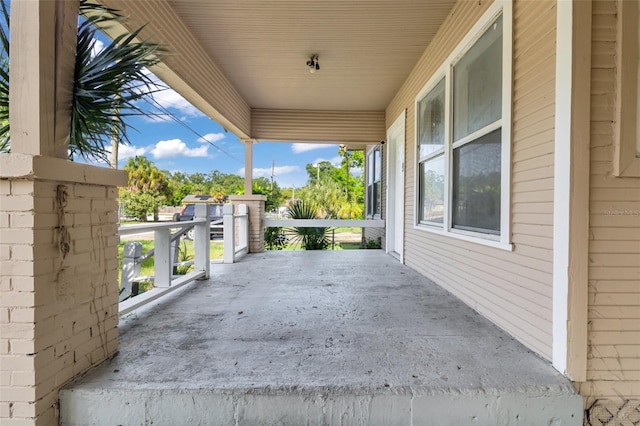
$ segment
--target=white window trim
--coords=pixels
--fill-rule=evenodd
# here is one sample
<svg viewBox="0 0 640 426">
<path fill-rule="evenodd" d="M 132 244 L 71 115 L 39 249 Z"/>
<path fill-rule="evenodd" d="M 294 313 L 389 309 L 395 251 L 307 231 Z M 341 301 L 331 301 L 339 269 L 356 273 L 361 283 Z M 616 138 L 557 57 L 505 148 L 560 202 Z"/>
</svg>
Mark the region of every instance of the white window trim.
<svg viewBox="0 0 640 426">
<path fill-rule="evenodd" d="M 390 236 L 389 229 L 390 226 L 394 227 L 393 232 L 402 234 L 402 240 L 403 242 L 401 247 L 394 247 L 395 253 L 399 254 L 399 262 L 404 265 L 404 234 L 405 226 L 404 215 L 405 209 L 404 202 L 400 205 L 394 205 L 397 193 L 396 191 L 404 192 L 405 177 L 404 173 L 405 169 L 405 155 L 403 150 L 401 157 L 401 182 L 396 181 L 397 174 L 396 163 L 397 145 L 397 139 L 392 146 L 389 141 L 392 139 L 392 135 L 402 134 L 402 146 L 406 149 L 405 127 L 406 121 L 406 108 L 402 112 L 387 130 L 386 181 L 385 179 L 386 191 L 385 210 L 386 214 L 385 231 L 388 238 L 386 238 L 386 252 L 391 253 L 389 248 L 391 243 L 391 239 L 396 235 Z M 400 230 L 395 227 L 396 214 L 402 218 L 402 224 Z M 383 150 L 381 146 L 381 156 L 383 156 Z M 390 153 L 393 149 L 393 159 Z M 396 176 L 390 176 L 393 171 Z M 388 185 L 393 181 L 394 186 Z M 403 194 L 403 201 L 406 195 Z M 395 164 L 391 164 L 392 160 Z M 390 224 L 393 220 L 394 224 Z"/>
<path fill-rule="evenodd" d="M 416 153 L 414 188 L 415 201 L 413 228 L 419 230 L 502 249 L 512 251 L 511 236 L 511 159 L 512 69 L 512 0 L 497 0 L 487 10 L 423 87 L 415 98 L 414 118 Z M 502 12 L 503 19 L 503 48 L 502 115 L 499 125 L 502 129 L 501 154 L 501 211 L 500 236 L 460 230 L 452 228 L 450 211 L 452 199 L 451 164 L 452 147 L 447 147 L 444 152 L 445 158 L 445 186 L 448 198 L 444 208 L 445 224 L 437 226 L 419 223 L 420 193 L 418 170 L 421 160 L 419 153 L 419 102 L 445 77 L 446 93 L 450 95 L 453 66 L 484 33 L 489 26 Z M 451 112 L 452 114 L 451 96 L 447 95 L 445 99 L 445 133 L 450 140 Z M 465 143 L 459 141 L 456 146 Z"/>
<path fill-rule="evenodd" d="M 381 173 L 380 178 L 380 196 L 382 199 L 382 175 L 383 153 L 382 147 L 379 145 L 373 145 L 366 150 L 365 153 L 366 179 L 368 179 L 368 166 L 369 156 L 377 149 L 380 153 L 380 169 Z M 368 211 L 369 193 L 368 189 L 369 185 L 365 179 L 365 191 L 366 195 L 365 200 L 365 219 L 381 219 L 382 215 L 382 200 L 380 200 L 380 211 L 376 214 L 371 215 Z M 371 185 L 375 184 L 374 180 Z M 374 166 L 374 174 L 375 172 L 375 164 Z"/>
</svg>

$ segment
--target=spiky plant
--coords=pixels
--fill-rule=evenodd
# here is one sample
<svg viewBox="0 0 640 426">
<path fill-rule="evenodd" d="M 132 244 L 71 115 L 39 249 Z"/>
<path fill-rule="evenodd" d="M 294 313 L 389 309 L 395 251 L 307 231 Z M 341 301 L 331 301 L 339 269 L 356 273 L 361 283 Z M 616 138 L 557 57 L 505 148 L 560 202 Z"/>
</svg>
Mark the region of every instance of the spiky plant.
<svg viewBox="0 0 640 426">
<path fill-rule="evenodd" d="M 108 162 L 109 148 L 114 133 L 118 135 L 119 142 L 125 144 L 129 143 L 127 117 L 134 115 L 150 115 L 141 109 L 137 102 L 159 89 L 151 79 L 148 68 L 158 63 L 161 52 L 159 45 L 146 40 L 138 41 L 142 28 L 118 36 L 100 51 L 95 52 L 97 29 L 107 29 L 111 25 L 122 22 L 124 18 L 117 11 L 86 0 L 80 0 L 80 12 L 83 16 L 78 29 L 71 111 L 71 122 L 69 140 L 69 158 L 81 157 L 87 160 L 95 160 Z M 9 124 L 3 126 L 2 118 L 5 110 L 8 118 L 8 81 L 9 48 L 6 30 L 9 24 L 7 9 L 3 0 L 3 11 L 6 27 L 3 24 L 0 39 L 4 49 L 0 73 L 0 149 L 7 153 L 10 149 Z"/>
<path fill-rule="evenodd" d="M 9 12 L 5 1 L 1 1 L 1 16 L 2 22 L 0 22 L 0 77 L 0 153 L 9 151 L 10 147 L 9 130 L 9 39 L 8 35 L 9 27 Z"/>
<path fill-rule="evenodd" d="M 287 229 L 287 232 L 292 235 L 292 240 L 299 243 L 304 250 L 323 250 L 329 247 L 330 241 L 328 237 L 328 232 L 329 228 L 323 227 L 292 227 Z M 293 219 L 318 219 L 318 208 L 315 204 L 298 200 L 287 208 L 287 215 Z"/>
<path fill-rule="evenodd" d="M 183 241 L 178 247 L 178 262 L 188 262 L 193 261 L 194 257 L 193 254 L 189 254 L 187 249 L 186 242 Z M 193 268 L 193 264 L 184 264 L 175 267 L 175 271 L 177 275 L 185 275 L 190 272 Z"/>
</svg>

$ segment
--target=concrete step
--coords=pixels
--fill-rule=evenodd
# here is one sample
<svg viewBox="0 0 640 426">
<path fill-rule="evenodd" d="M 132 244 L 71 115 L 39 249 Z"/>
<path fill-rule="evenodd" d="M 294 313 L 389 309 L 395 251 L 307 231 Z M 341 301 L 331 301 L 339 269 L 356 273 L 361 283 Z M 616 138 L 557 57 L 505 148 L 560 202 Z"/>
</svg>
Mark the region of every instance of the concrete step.
<svg viewBox="0 0 640 426">
<path fill-rule="evenodd" d="M 521 389 L 517 391 L 420 394 L 408 389 L 389 388 L 373 390 L 361 389 L 319 388 L 315 389 L 277 388 L 221 390 L 189 389 L 155 389 L 140 390 L 118 389 L 86 389 L 82 387 L 61 391 L 61 425 L 146 425 L 163 426 L 192 425 L 424 425 L 452 426 L 469 425 L 582 425 L 582 398 L 571 391 Z"/>
</svg>

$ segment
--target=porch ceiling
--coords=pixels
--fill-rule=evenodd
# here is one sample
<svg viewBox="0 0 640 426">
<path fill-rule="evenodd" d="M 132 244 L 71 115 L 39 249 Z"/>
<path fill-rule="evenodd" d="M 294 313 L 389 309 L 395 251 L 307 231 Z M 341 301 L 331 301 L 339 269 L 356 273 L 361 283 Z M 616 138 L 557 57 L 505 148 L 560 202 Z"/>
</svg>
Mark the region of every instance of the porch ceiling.
<svg viewBox="0 0 640 426">
<path fill-rule="evenodd" d="M 169 54 L 165 64 L 170 71 L 159 75 L 208 114 L 207 106 L 229 121 L 230 127 L 242 136 L 251 137 L 251 113 L 252 109 L 271 110 L 337 111 L 384 111 L 450 12 L 455 0 L 326 0 L 322 1 L 298 0 L 167 0 L 141 1 L 101 0 L 107 5 L 118 8 L 130 17 L 130 26 L 148 25 L 146 34 L 166 47 Z M 313 53 L 319 55 L 320 70 L 312 75 L 305 63 Z M 225 90 L 206 91 L 206 86 L 226 85 Z M 209 65 L 200 67 L 198 61 Z"/>
<path fill-rule="evenodd" d="M 252 108 L 274 109 L 331 110 L 384 110 L 424 50 L 455 2 L 451 0 L 410 0 L 346 1 L 342 0 L 308 1 L 218 0 L 214 2 L 206 1 L 170 0 L 169 4 Z M 309 73 L 306 62 L 312 54 L 319 54 L 320 71 L 314 74 Z"/>
</svg>

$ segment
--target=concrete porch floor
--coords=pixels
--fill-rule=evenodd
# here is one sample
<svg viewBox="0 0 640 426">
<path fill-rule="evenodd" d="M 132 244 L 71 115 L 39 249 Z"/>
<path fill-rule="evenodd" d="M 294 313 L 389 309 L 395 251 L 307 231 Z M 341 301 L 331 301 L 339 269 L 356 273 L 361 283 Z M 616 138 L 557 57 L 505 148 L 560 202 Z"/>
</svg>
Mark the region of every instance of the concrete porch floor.
<svg viewBox="0 0 640 426">
<path fill-rule="evenodd" d="M 66 425 L 352 425 L 469 425 L 582 425 L 582 400 L 569 381 L 544 361 L 441 288 L 377 249 L 329 252 L 270 252 L 246 256 L 236 265 L 212 265 L 212 279 L 191 284 L 167 298 L 122 319 L 119 354 L 60 391 L 61 424 Z"/>
</svg>

